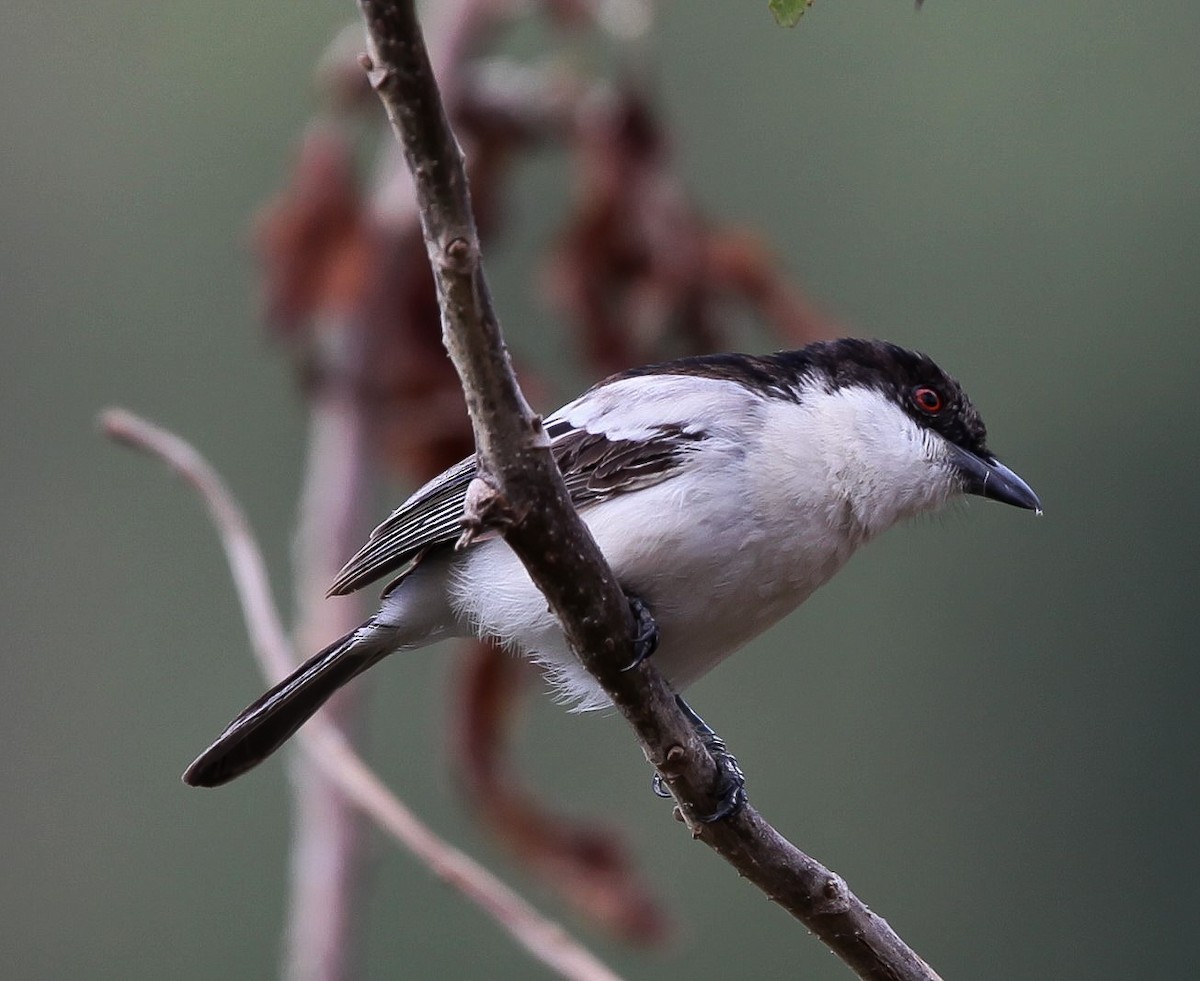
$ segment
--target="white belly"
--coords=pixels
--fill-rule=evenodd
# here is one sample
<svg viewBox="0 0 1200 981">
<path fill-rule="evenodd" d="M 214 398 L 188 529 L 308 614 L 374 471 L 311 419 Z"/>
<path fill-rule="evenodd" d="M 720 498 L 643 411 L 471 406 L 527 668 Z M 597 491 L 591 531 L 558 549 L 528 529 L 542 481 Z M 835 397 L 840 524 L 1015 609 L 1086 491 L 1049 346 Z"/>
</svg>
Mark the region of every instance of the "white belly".
<svg viewBox="0 0 1200 981">
<path fill-rule="evenodd" d="M 590 507 L 582 514 L 623 587 L 643 599 L 658 623 L 661 641 L 653 660 L 676 689 L 684 688 L 799 605 L 841 567 L 851 550 L 833 548 L 833 536 L 812 533 L 817 514 L 768 515 L 755 508 L 735 471 L 724 484 L 680 478 Z M 572 654 L 554 617 L 511 550 L 498 539 L 475 546 L 456 560 L 452 602 L 456 612 L 478 632 L 498 638 L 546 664 L 559 695 L 581 711 L 608 706 L 608 698 Z"/>
</svg>

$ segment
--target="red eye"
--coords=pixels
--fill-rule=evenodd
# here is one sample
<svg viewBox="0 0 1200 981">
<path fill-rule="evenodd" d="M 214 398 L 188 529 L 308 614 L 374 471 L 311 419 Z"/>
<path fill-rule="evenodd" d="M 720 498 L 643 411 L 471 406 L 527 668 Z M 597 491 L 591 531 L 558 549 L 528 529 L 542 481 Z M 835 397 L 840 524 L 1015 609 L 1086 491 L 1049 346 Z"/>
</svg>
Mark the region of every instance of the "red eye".
<svg viewBox="0 0 1200 981">
<path fill-rule="evenodd" d="M 943 407 L 943 399 L 939 392 L 929 387 L 919 387 L 914 390 L 912 398 L 915 405 L 921 410 L 929 414 L 935 414 L 941 411 Z"/>
</svg>

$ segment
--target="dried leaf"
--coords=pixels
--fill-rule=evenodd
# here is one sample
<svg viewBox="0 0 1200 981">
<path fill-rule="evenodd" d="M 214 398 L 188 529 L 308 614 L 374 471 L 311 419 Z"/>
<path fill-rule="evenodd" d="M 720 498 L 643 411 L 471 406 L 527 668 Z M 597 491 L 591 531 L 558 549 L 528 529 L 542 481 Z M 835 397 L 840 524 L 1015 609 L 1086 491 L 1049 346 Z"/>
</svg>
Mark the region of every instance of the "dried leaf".
<svg viewBox="0 0 1200 981">
<path fill-rule="evenodd" d="M 520 786 L 509 755 L 509 737 L 526 679 L 531 676 L 529 662 L 512 657 L 493 645 L 477 643 L 469 649 L 458 689 L 461 695 L 455 744 L 457 760 L 466 796 L 481 820 L 529 872 L 587 918 L 625 942 L 648 946 L 663 944 L 672 932 L 668 917 L 639 876 L 634 861 L 615 830 L 595 825 L 583 824 L 554 813 Z"/>
</svg>

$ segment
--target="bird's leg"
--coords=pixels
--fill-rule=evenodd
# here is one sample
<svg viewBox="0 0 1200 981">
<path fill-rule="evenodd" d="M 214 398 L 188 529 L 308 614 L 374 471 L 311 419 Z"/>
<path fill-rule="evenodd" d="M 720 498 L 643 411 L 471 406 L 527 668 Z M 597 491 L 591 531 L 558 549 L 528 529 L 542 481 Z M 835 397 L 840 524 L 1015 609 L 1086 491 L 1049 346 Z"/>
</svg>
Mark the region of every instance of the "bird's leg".
<svg viewBox="0 0 1200 981">
<path fill-rule="evenodd" d="M 716 763 L 721 783 L 717 792 L 720 802 L 712 813 L 697 817 L 703 823 L 711 823 L 732 815 L 744 805 L 747 799 L 744 774 L 735 757 L 729 752 L 725 743 L 717 734 L 677 693 L 674 698 L 679 708 L 693 728 Z M 654 653 L 659 643 L 659 632 L 657 624 L 646 603 L 637 595 L 624 590 L 634 622 L 633 644 L 635 658 L 621 670 L 626 671 L 635 668 Z M 660 774 L 655 772 L 652 788 L 659 797 L 668 798 L 672 796 Z"/>
<path fill-rule="evenodd" d="M 704 744 L 716 763 L 721 783 L 716 795 L 721 799 L 715 810 L 707 815 L 697 816 L 701 823 L 712 823 L 734 814 L 746 803 L 745 776 L 737 760 L 728 750 L 725 742 L 717 734 L 677 693 L 674 698 L 678 706 Z M 672 796 L 660 774 L 656 772 L 653 781 L 653 790 L 659 797 L 668 798 Z"/>
<path fill-rule="evenodd" d="M 659 632 L 657 624 L 646 603 L 639 597 L 624 590 L 634 622 L 633 642 L 634 658 L 622 671 L 632 670 L 652 655 L 659 646 Z"/>
</svg>

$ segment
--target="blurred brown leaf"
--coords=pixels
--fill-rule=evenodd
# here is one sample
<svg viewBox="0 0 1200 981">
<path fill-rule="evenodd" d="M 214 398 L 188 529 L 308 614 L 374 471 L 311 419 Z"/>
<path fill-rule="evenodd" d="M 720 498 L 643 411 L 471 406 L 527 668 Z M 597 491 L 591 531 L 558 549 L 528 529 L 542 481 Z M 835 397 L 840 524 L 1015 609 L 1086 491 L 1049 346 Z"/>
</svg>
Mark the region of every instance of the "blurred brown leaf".
<svg viewBox="0 0 1200 981">
<path fill-rule="evenodd" d="M 624 941 L 642 946 L 665 943 L 671 932 L 670 920 L 637 872 L 636 864 L 615 829 L 581 823 L 553 813 L 524 790 L 512 770 L 509 737 L 526 680 L 533 675 L 529 664 L 488 643 L 473 643 L 465 654 L 457 690 L 461 701 L 454 741 L 468 798 L 486 824 L 531 873 L 587 917 Z"/>
<path fill-rule="evenodd" d="M 746 231 L 714 227 L 694 206 L 672 167 L 670 144 L 665 128 L 646 95 L 628 83 L 609 98 L 598 100 L 579 113 L 571 140 L 575 166 L 576 201 L 549 259 L 546 281 L 549 295 L 577 329 L 585 359 L 605 374 L 666 357 L 712 352 L 729 346 L 730 300 L 746 304 L 775 335 L 795 345 L 828 335 L 831 329 L 787 283 L 770 252 Z"/>
<path fill-rule="evenodd" d="M 306 329 L 323 318 L 357 309 L 368 278 L 370 244 L 364 217 L 362 199 L 354 173 L 352 151 L 340 128 L 325 122 L 314 122 L 303 137 L 288 187 L 262 208 L 255 224 L 254 238 L 263 271 L 263 293 L 266 321 L 286 336 Z"/>
</svg>

